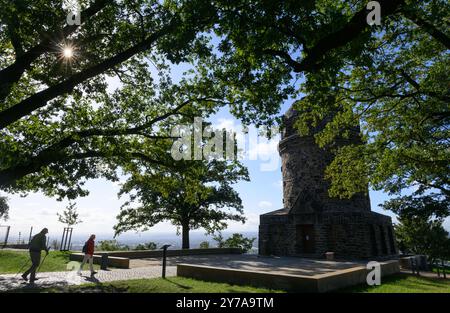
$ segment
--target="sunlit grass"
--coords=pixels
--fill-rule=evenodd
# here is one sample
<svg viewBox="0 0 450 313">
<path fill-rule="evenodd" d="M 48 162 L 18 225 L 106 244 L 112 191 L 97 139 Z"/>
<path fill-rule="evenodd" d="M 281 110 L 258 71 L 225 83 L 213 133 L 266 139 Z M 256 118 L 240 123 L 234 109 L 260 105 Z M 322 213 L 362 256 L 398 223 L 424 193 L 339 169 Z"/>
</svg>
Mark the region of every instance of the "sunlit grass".
<svg viewBox="0 0 450 313">
<path fill-rule="evenodd" d="M 408 274 L 398 274 L 381 279 L 381 285 L 375 286 L 362 285 L 348 288 L 342 290 L 339 292 L 376 293 L 450 293 L 450 280 L 446 280 L 437 278 L 430 278 L 410 275 Z"/>
<path fill-rule="evenodd" d="M 30 259 L 28 251 L 20 251 L 4 250 L 0 250 L 0 274 L 23 272 L 31 265 Z M 67 271 L 67 264 L 69 261 L 69 256 L 71 252 L 50 251 L 49 255 L 45 259 L 40 269 L 40 272 Z M 44 258 L 45 254 L 44 250 L 41 255 L 41 263 Z M 99 269 L 101 266 L 94 264 L 94 269 Z M 85 269 L 87 268 L 85 265 Z"/>
</svg>

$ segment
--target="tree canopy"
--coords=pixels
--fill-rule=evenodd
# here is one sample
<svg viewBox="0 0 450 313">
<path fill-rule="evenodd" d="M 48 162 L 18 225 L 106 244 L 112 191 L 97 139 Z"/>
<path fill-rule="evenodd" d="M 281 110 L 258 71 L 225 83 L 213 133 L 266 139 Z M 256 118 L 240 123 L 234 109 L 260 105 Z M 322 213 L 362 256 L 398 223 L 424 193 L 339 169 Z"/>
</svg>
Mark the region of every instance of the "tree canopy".
<svg viewBox="0 0 450 313">
<path fill-rule="evenodd" d="M 404 253 L 423 254 L 428 256 L 430 265 L 432 264 L 438 259 L 442 259 L 446 260 L 450 255 L 450 241 L 449 234 L 442 225 L 442 219 L 426 219 L 420 217 L 402 216 L 399 219 L 399 224 L 394 227 L 399 248 Z"/>
<path fill-rule="evenodd" d="M 0 219 L 2 219 L 7 220 L 8 218 L 9 209 L 8 200 L 6 197 L 2 196 L 0 196 Z"/>
<path fill-rule="evenodd" d="M 304 112 L 297 124 L 300 133 L 308 133 L 308 127 L 326 118 L 331 121 L 315 138 L 320 145 L 327 145 L 338 136 L 345 136 L 349 127 L 360 125 L 366 145 L 340 147 L 327 171 L 333 196 L 347 197 L 371 187 L 384 190 L 404 200 L 402 192 L 414 185 L 414 199 L 449 203 L 449 74 L 449 3 L 444 0 L 380 0 L 382 25 L 368 25 L 366 1 L 294 0 L 280 1 L 216 0 L 212 1 L 102 0 L 82 1 L 81 25 L 66 25 L 66 12 L 59 1 L 41 0 L 31 2 L 0 0 L 0 188 L 6 192 L 40 190 L 50 195 L 73 198 L 86 194 L 83 185 L 86 179 L 102 176 L 112 180 L 117 179 L 117 169 L 137 158 L 155 166 L 168 165 L 167 154 L 154 143 L 169 136 L 167 131 L 170 126 L 191 119 L 195 115 L 206 116 L 226 104 L 233 114 L 247 124 L 274 124 L 282 102 L 290 98 L 298 99 L 294 107 Z M 170 71 L 172 65 L 187 63 L 193 69 L 175 83 Z M 68 47 L 73 50 L 73 58 L 64 57 L 63 50 Z M 113 78 L 120 86 L 110 91 Z"/>
<path fill-rule="evenodd" d="M 186 3 L 167 1 L 108 1 L 104 0 L 82 1 L 81 25 L 65 25 L 67 12 L 62 9 L 60 1 L 40 1 L 26 2 L 1 0 L 0 5 L 0 44 L 2 53 L 0 59 L 0 188 L 9 192 L 40 190 L 51 196 L 74 198 L 87 193 L 82 187 L 86 179 L 102 176 L 112 180 L 116 179 L 116 167 L 129 160 L 138 158 L 153 164 L 164 162 L 151 150 L 152 142 L 168 135 L 162 133 L 165 124 L 194 114 L 199 115 L 211 112 L 210 102 L 220 98 L 213 87 L 208 89 L 208 98 L 202 95 L 202 84 L 194 85 L 185 78 L 176 84 L 172 82 L 169 65 L 186 61 L 189 53 L 196 51 L 201 54 L 203 38 L 200 32 L 211 23 L 207 3 L 198 6 L 193 0 Z M 73 57 L 66 58 L 63 51 L 68 47 L 73 50 Z M 119 87 L 111 88 L 115 80 Z"/>
<path fill-rule="evenodd" d="M 218 45 L 221 54 L 212 56 L 209 66 L 214 69 L 215 79 L 237 97 L 244 98 L 244 106 L 232 107 L 232 111 L 239 116 L 262 123 L 271 123 L 271 115 L 263 114 L 276 112 L 279 102 L 288 96 L 298 98 L 293 107 L 302 112 L 296 126 L 301 134 L 308 134 L 310 129 L 325 120 L 329 121 L 323 131 L 314 136 L 320 146 L 329 146 L 336 138 L 349 136 L 349 130 L 360 126 L 365 144 L 339 147 L 325 175 L 331 180 L 330 195 L 347 199 L 358 192 L 367 192 L 367 186 L 396 195 L 396 201 L 409 201 L 404 196 L 405 192 L 417 200 L 444 204 L 448 216 L 450 207 L 449 196 L 450 149 L 449 142 L 449 56 L 450 40 L 448 22 L 450 7 L 448 1 L 381 1 L 381 25 L 367 25 L 367 1 L 238 1 L 232 6 L 223 6 L 218 9 L 220 21 L 216 31 L 223 38 Z"/>
</svg>

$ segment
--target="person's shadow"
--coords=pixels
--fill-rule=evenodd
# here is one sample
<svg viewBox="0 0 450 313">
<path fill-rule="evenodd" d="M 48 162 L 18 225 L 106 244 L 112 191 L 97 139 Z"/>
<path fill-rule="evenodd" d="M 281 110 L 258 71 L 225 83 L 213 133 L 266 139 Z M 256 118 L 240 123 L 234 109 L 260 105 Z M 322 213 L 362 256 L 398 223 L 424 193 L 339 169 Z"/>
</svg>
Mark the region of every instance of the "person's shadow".
<svg viewBox="0 0 450 313">
<path fill-rule="evenodd" d="M 165 278 L 165 280 L 183 289 L 189 290 L 187 289 L 192 289 L 193 287 L 183 285 L 171 280 L 167 278 Z"/>
<path fill-rule="evenodd" d="M 128 287 L 117 287 L 104 282 L 99 281 L 95 276 L 86 276 L 84 277 L 86 282 L 94 283 L 96 285 L 93 287 L 86 287 L 82 290 L 89 292 L 110 293 L 121 293 L 126 292 L 128 291 Z"/>
<path fill-rule="evenodd" d="M 92 283 L 98 284 L 102 283 L 93 275 L 85 277 L 85 280 Z"/>
</svg>

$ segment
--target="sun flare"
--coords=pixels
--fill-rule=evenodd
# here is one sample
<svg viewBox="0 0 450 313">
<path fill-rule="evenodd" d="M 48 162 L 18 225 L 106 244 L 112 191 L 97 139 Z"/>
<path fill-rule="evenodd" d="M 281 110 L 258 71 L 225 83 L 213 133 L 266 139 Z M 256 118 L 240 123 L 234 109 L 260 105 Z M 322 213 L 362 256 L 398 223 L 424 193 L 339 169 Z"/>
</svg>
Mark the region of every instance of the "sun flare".
<svg viewBox="0 0 450 313">
<path fill-rule="evenodd" d="M 71 47 L 64 47 L 63 50 L 63 54 L 64 58 L 72 58 L 74 54 L 73 48 Z"/>
</svg>

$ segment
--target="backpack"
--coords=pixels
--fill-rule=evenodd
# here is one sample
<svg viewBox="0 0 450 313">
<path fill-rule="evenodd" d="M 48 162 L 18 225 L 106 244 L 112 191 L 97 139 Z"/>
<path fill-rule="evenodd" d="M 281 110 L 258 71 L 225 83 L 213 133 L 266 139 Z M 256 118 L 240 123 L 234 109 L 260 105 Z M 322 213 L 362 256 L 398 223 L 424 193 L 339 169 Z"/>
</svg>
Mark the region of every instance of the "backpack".
<svg viewBox="0 0 450 313">
<path fill-rule="evenodd" d="M 88 242 L 85 242 L 84 247 L 83 245 L 82 251 L 83 253 L 87 253 L 87 250 Z"/>
<path fill-rule="evenodd" d="M 33 237 L 30 241 L 28 245 L 29 250 L 32 251 L 37 251 L 46 250 L 45 243 L 45 235 L 43 235 L 39 233 L 34 236 Z"/>
</svg>

